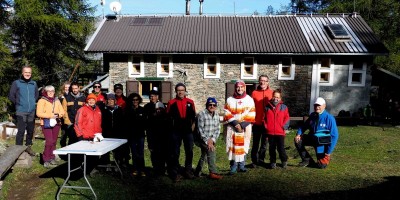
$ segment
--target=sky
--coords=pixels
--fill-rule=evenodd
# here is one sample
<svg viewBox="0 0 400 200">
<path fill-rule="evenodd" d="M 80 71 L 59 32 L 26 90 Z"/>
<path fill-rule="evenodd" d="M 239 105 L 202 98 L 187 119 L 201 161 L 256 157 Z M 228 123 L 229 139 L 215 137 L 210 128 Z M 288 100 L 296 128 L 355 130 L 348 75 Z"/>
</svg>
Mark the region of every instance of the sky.
<svg viewBox="0 0 400 200">
<path fill-rule="evenodd" d="M 87 0 L 91 6 L 97 6 L 95 16 L 102 16 L 104 11 L 104 15 L 113 14 L 110 8 L 110 3 L 116 1 L 122 4 L 120 14 L 127 15 L 136 15 L 140 14 L 144 15 L 155 14 L 185 14 L 186 4 L 186 0 L 103 0 L 104 6 L 100 5 L 101 0 Z M 250 15 L 256 11 L 261 14 L 265 14 L 266 11 L 269 5 L 273 7 L 275 11 L 280 10 L 282 6 L 287 6 L 291 0 L 204 0 L 203 5 L 203 15 L 217 15 L 215 14 L 230 15 L 236 14 L 241 15 Z M 190 0 L 190 11 L 192 15 L 199 15 L 199 0 Z"/>
</svg>

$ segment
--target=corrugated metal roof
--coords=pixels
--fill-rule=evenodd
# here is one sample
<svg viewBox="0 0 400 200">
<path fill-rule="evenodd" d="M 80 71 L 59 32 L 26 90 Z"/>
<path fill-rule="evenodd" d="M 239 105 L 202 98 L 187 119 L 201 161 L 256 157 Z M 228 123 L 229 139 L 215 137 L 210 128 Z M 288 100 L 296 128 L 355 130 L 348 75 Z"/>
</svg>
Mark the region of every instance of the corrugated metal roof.
<svg viewBox="0 0 400 200">
<path fill-rule="evenodd" d="M 88 52 L 121 52 L 144 53 L 193 53 L 216 54 L 220 53 L 257 54 L 373 54 L 386 54 L 387 50 L 374 34 L 370 28 L 361 17 L 335 16 L 317 16 L 312 16 L 194 16 L 167 16 L 163 17 L 157 16 L 121 16 L 116 20 L 105 20 L 98 28 L 85 49 Z M 351 36 L 349 40 L 338 41 L 331 38 L 324 25 L 334 23 L 341 24 Z"/>
</svg>

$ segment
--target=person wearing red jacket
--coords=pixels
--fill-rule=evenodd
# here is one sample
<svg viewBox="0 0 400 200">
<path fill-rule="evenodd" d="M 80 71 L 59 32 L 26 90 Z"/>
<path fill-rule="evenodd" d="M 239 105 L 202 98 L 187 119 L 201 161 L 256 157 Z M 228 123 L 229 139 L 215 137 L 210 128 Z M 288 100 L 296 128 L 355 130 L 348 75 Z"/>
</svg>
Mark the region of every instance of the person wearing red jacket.
<svg viewBox="0 0 400 200">
<path fill-rule="evenodd" d="M 269 79 L 267 75 L 261 75 L 259 78 L 259 85 L 256 90 L 252 91 L 252 97 L 254 101 L 255 105 L 256 112 L 255 121 L 252 128 L 253 138 L 252 148 L 251 153 L 251 157 L 252 163 L 250 167 L 254 168 L 258 165 L 263 165 L 265 157 L 267 146 L 267 140 L 266 131 L 264 127 L 264 121 L 263 123 L 265 112 L 264 114 L 265 107 L 270 99 L 272 98 L 272 91 L 269 87 Z M 261 145 L 260 143 L 261 140 Z"/>
<path fill-rule="evenodd" d="M 101 123 L 102 117 L 101 112 L 99 108 L 100 107 L 96 105 L 96 100 L 97 98 L 95 94 L 91 93 L 92 94 L 89 94 L 86 100 L 87 104 L 78 109 L 75 119 L 74 129 L 79 140 L 91 140 L 93 139 L 95 134 L 98 133 L 102 133 Z"/>
<path fill-rule="evenodd" d="M 264 124 L 267 131 L 267 136 L 269 144 L 270 166 L 271 170 L 276 168 L 276 150 L 278 151 L 280 159 L 282 163 L 282 168 L 286 169 L 287 165 L 287 161 L 288 157 L 285 150 L 285 145 L 284 143 L 286 134 L 285 132 L 288 128 L 290 119 L 289 114 L 288 108 L 282 101 L 282 92 L 278 89 L 273 92 L 273 96 L 271 100 L 267 104 L 265 111 Z"/>
</svg>

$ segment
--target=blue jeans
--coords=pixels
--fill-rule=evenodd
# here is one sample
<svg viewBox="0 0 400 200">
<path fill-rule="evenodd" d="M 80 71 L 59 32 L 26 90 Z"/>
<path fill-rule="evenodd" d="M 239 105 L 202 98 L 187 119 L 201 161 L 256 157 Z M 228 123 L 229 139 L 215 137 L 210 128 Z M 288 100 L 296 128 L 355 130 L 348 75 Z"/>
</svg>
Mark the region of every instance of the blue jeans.
<svg viewBox="0 0 400 200">
<path fill-rule="evenodd" d="M 232 173 L 236 173 L 238 168 L 240 169 L 238 170 L 246 170 L 245 165 L 246 155 L 244 161 L 240 162 L 236 162 L 233 160 L 230 161 L 230 172 Z"/>
<path fill-rule="evenodd" d="M 144 137 L 139 137 L 141 138 L 134 138 L 130 140 L 130 145 L 132 154 L 133 168 L 133 169 L 138 171 L 142 173 L 145 168 L 144 153 Z"/>
<path fill-rule="evenodd" d="M 32 113 L 16 113 L 17 121 L 17 129 L 18 129 L 16 137 L 16 145 L 23 145 L 23 141 L 25 132 L 25 129 L 27 132 L 26 137 L 26 141 L 25 145 L 27 146 L 32 145 L 32 141 L 35 124 L 35 112 L 30 112 Z"/>
</svg>

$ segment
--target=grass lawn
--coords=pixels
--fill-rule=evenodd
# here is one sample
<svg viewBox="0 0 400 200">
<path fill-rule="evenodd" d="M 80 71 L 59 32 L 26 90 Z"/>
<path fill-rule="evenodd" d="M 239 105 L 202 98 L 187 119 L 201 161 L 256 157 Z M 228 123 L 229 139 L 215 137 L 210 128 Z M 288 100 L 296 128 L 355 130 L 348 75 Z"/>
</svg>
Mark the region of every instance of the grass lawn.
<svg viewBox="0 0 400 200">
<path fill-rule="evenodd" d="M 204 177 L 191 180 L 183 180 L 178 183 L 174 183 L 167 177 L 154 178 L 150 175 L 143 178 L 134 178 L 126 176 L 122 181 L 116 173 L 100 173 L 88 178 L 99 199 L 211 199 L 323 199 L 398 199 L 398 189 L 400 192 L 400 128 L 386 128 L 384 132 L 381 127 L 359 126 L 357 127 L 339 127 L 340 136 L 335 150 L 332 155 L 331 164 L 324 170 L 309 167 L 301 168 L 296 166 L 300 160 L 293 144 L 294 131 L 288 134 L 286 140 L 286 147 L 289 158 L 289 165 L 286 170 L 279 168 L 273 170 L 260 167 L 250 170 L 246 173 L 239 173 L 233 176 L 227 176 L 229 165 L 225 151 L 225 147 L 222 136 L 218 141 L 217 160 L 217 165 L 221 173 L 225 175 L 222 180 L 215 181 Z M 51 170 L 45 168 L 37 162 L 40 158 L 36 157 L 32 169 L 15 169 L 5 177 L 0 199 L 35 199 L 39 200 L 54 199 L 59 185 L 63 183 L 66 172 L 65 164 Z M 64 189 L 60 199 L 94 199 L 90 190 L 82 190 Z M 37 138 L 33 148 L 38 152 L 43 151 L 44 141 Z M 69 182 L 73 185 L 85 185 L 84 179 L 77 179 Z M 199 148 L 195 146 L 195 155 L 193 166 L 197 164 L 199 153 Z M 151 162 L 146 148 L 146 166 L 151 170 Z M 183 163 L 184 151 L 181 150 L 181 163 Z M 207 167 L 202 171 L 207 174 Z M 247 164 L 251 161 L 248 155 Z M 268 153 L 266 161 L 268 164 Z M 6 141 L 12 143 L 15 141 Z"/>
</svg>

